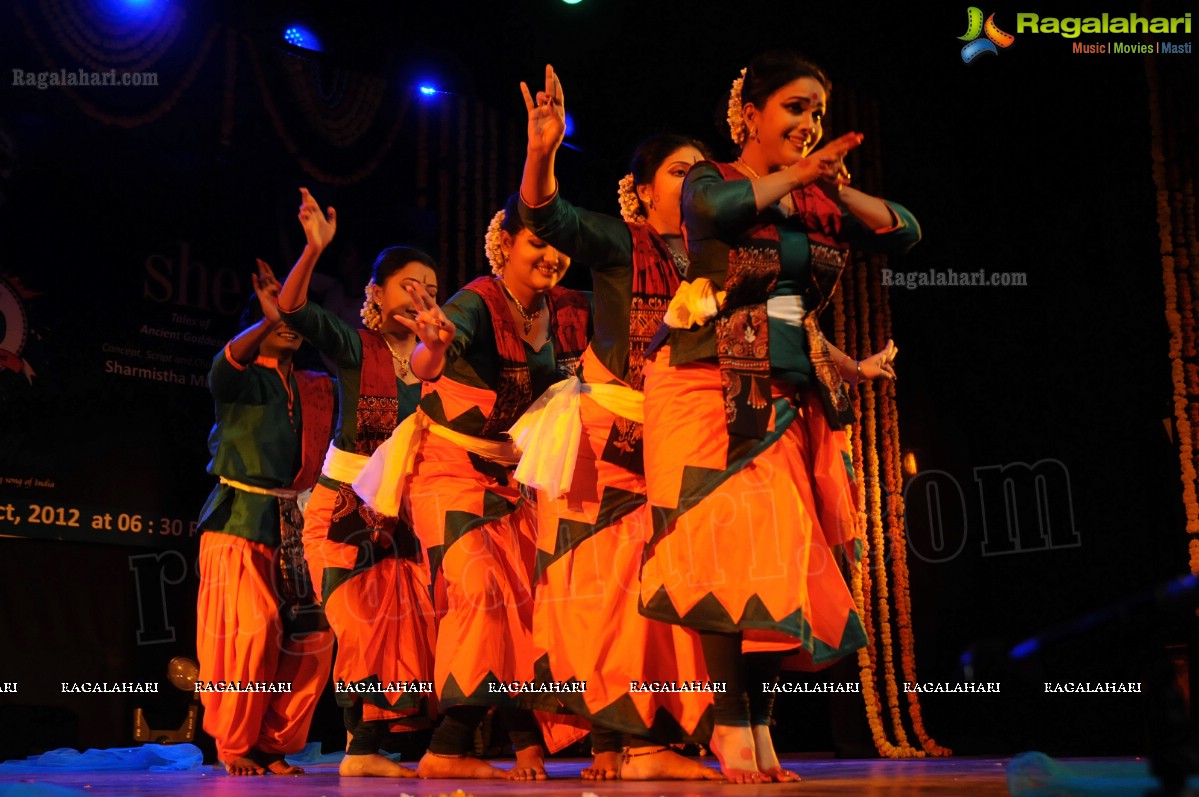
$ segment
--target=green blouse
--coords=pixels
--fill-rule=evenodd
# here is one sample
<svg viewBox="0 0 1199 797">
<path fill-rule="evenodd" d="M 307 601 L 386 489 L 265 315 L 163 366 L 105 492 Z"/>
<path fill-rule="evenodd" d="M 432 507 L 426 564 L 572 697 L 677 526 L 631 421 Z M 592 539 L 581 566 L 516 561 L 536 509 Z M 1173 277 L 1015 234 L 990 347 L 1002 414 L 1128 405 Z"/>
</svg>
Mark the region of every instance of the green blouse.
<svg viewBox="0 0 1199 797">
<path fill-rule="evenodd" d="M 456 338 L 447 350 L 443 375 L 463 385 L 495 392 L 500 383 L 500 368 L 493 324 L 490 313 L 483 298 L 473 291 L 464 289 L 457 292 L 441 309 L 456 327 Z M 562 377 L 557 371 L 552 335 L 539 350 L 535 350 L 525 341 L 524 347 L 531 379 L 532 397 L 536 398 Z M 433 420 L 465 434 L 480 435 L 486 420 L 481 414 L 460 417 L 450 424 L 436 395 L 430 394 L 421 400 L 421 406 Z"/>
<path fill-rule="evenodd" d="M 592 323 L 594 328 L 590 346 L 594 353 L 611 373 L 622 379 L 627 377 L 629 350 L 630 308 L 632 303 L 633 271 L 633 241 L 628 225 L 618 218 L 576 207 L 557 194 L 547 203 L 534 209 L 521 202 L 521 218 L 535 235 L 591 269 L 594 292 Z M 681 237 L 665 236 L 669 245 L 681 247 Z"/>
<path fill-rule="evenodd" d="M 358 330 L 312 301 L 308 301 L 296 310 L 282 313 L 282 318 L 336 365 L 338 416 L 332 442 L 338 449 L 352 453 L 356 451 L 357 419 L 363 357 L 362 342 Z M 401 420 L 414 413 L 420 399 L 421 383 L 408 385 L 396 377 L 396 391 L 399 405 L 398 414 Z M 336 490 L 338 483 L 322 475 L 317 482 Z"/>
</svg>

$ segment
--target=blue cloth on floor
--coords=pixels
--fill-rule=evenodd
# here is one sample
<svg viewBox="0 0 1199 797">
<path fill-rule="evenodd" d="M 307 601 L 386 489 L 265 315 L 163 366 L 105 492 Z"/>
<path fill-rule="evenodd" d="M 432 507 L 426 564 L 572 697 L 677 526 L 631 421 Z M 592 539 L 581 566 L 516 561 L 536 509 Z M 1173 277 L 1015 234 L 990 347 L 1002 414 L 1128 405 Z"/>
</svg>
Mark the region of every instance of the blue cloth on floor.
<svg viewBox="0 0 1199 797">
<path fill-rule="evenodd" d="M 1040 752 L 1026 752 L 1015 756 L 1006 767 L 1008 789 L 1012 797 L 1141 797 L 1159 784 L 1151 773 L 1147 761 L 1081 761 L 1059 762 Z M 1199 787 L 1199 778 L 1189 778 L 1188 786 L 1193 789 Z"/>
<path fill-rule="evenodd" d="M 132 748 L 90 749 L 82 753 L 71 748 L 62 748 L 23 760 L 8 761 L 0 764 L 0 774 L 11 773 L 31 773 L 53 771 L 146 771 L 157 772 L 190 770 L 203 766 L 203 755 L 199 748 L 191 744 L 169 745 L 148 744 Z"/>
<path fill-rule="evenodd" d="M 326 764 L 339 764 L 345 755 L 344 750 L 326 754 L 321 754 L 321 742 L 310 742 L 302 750 L 294 754 L 288 754 L 285 758 L 289 764 L 298 766 Z"/>
</svg>

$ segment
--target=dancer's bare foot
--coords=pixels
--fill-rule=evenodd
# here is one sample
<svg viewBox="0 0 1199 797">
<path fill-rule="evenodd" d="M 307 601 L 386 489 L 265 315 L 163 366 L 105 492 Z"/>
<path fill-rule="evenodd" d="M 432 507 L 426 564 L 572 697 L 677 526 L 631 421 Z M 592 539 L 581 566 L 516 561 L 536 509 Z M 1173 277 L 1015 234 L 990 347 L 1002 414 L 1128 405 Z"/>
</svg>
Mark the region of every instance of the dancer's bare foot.
<svg viewBox="0 0 1199 797">
<path fill-rule="evenodd" d="M 343 777 L 376 777 L 399 778 L 415 778 L 419 776 L 417 772 L 377 753 L 353 755 L 346 753 L 339 767 L 339 774 Z"/>
<path fill-rule="evenodd" d="M 451 779 L 458 778 L 481 779 L 508 779 L 508 773 L 477 758 L 464 755 L 460 756 L 440 755 L 428 751 L 418 763 L 417 772 L 421 778 L 432 779 Z"/>
<path fill-rule="evenodd" d="M 581 773 L 582 780 L 613 780 L 620 779 L 623 755 L 619 751 L 595 753 L 593 764 L 589 767 L 583 769 Z"/>
<path fill-rule="evenodd" d="M 623 758 L 619 776 L 624 780 L 724 780 L 721 774 L 692 759 L 682 756 L 670 749 L 657 747 L 639 748 L 633 747 Z"/>
<path fill-rule="evenodd" d="M 224 765 L 228 774 L 232 776 L 256 776 L 265 774 L 265 769 L 261 766 L 248 755 L 244 755 L 231 760 L 222 762 Z"/>
<path fill-rule="evenodd" d="M 513 768 L 509 771 L 507 776 L 509 780 L 523 781 L 540 780 L 547 780 L 547 775 L 544 763 L 544 751 L 540 745 L 534 745 L 515 751 L 516 762 Z"/>
<path fill-rule="evenodd" d="M 754 738 L 757 769 L 772 782 L 796 782 L 801 780 L 799 775 L 783 768 L 780 764 L 773 743 L 769 727 L 765 725 L 754 725 L 751 730 Z"/>
<path fill-rule="evenodd" d="M 273 774 L 280 775 L 300 775 L 304 774 L 304 770 L 300 767 L 288 764 L 283 754 L 271 753 L 266 753 L 255 750 L 250 753 L 252 758 L 268 771 Z"/>
<path fill-rule="evenodd" d="M 715 725 L 713 729 L 710 748 L 719 761 L 722 773 L 728 782 L 743 784 L 769 783 L 769 779 L 758 770 L 756 760 L 754 737 L 749 727 Z"/>
</svg>

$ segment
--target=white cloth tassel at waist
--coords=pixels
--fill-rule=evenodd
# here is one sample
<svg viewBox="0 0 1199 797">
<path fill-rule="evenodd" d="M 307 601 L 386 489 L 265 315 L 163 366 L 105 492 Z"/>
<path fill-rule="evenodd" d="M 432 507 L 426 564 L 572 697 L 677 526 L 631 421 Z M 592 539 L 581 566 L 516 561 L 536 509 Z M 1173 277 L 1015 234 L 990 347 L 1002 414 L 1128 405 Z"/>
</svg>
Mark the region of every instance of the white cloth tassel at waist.
<svg viewBox="0 0 1199 797">
<path fill-rule="evenodd" d="M 767 301 L 767 314 L 769 318 L 775 319 L 792 326 L 801 327 L 806 313 L 801 295 L 785 295 L 783 296 L 770 296 Z"/>
<path fill-rule="evenodd" d="M 475 437 L 458 432 L 431 421 L 422 411 L 407 417 L 374 452 L 352 484 L 355 491 L 367 506 L 384 516 L 398 517 L 409 479 L 415 468 L 415 460 L 423 431 L 427 429 L 429 433 L 447 440 L 469 452 L 506 466 L 516 465 L 518 458 L 513 446 L 507 442 Z"/>
<path fill-rule="evenodd" d="M 568 491 L 572 483 L 582 433 L 581 398 L 585 394 L 607 411 L 637 423 L 644 423 L 644 395 L 624 385 L 584 383 L 576 377 L 570 377 L 546 390 L 509 430 L 521 457 L 514 475 L 517 481 L 530 487 L 545 491 L 548 497 L 553 499 Z"/>
<path fill-rule="evenodd" d="M 702 326 L 715 317 L 722 307 L 726 297 L 726 292 L 722 290 L 718 291 L 710 279 L 701 277 L 692 282 L 684 281 L 680 284 L 668 306 L 663 319 L 667 326 L 676 329 L 687 329 L 693 326 Z"/>
<path fill-rule="evenodd" d="M 417 412 L 406 418 L 367 460 L 357 477 L 352 481 L 352 487 L 366 505 L 379 514 L 389 517 L 398 517 L 406 480 L 413 468 L 420 430 Z"/>
<path fill-rule="evenodd" d="M 352 483 L 366 465 L 368 457 L 339 449 L 332 442 L 328 448 L 322 468 L 322 474 L 328 478 L 344 483 Z"/>
</svg>

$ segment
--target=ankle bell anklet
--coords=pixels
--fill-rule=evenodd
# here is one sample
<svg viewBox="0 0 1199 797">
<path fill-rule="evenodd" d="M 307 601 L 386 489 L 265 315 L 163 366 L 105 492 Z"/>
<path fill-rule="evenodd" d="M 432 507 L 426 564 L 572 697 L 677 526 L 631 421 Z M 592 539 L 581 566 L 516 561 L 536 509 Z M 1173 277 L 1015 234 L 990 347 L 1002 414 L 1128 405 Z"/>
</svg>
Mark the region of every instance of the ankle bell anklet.
<svg viewBox="0 0 1199 797">
<path fill-rule="evenodd" d="M 657 748 L 634 753 L 629 751 L 632 749 L 627 747 L 623 749 L 623 757 L 626 762 L 633 758 L 660 753 L 670 750 L 669 746 L 664 745 Z"/>
</svg>

